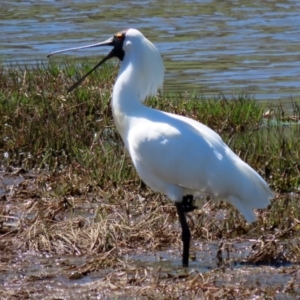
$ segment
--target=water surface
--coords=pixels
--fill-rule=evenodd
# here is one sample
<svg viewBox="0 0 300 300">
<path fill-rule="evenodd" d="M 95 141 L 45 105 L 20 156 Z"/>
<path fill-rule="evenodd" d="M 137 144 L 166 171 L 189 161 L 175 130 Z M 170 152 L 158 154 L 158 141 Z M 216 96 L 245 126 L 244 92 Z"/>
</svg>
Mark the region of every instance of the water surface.
<svg viewBox="0 0 300 300">
<path fill-rule="evenodd" d="M 122 2 L 113 0 L 61 1 L 50 0 L 38 1 L 1 1 L 0 22 L 1 34 L 0 61 L 17 61 L 22 62 L 46 60 L 46 53 L 63 48 L 89 44 L 108 38 L 111 34 L 130 27 L 138 28 L 156 45 L 162 54 L 166 65 L 166 77 L 165 90 L 177 92 L 200 90 L 206 94 L 215 94 L 222 92 L 228 95 L 244 92 L 252 94 L 257 99 L 289 99 L 300 94 L 299 78 L 300 74 L 300 2 L 296 0 L 274 1 L 249 1 L 245 0 L 221 1 L 213 0 L 183 1 L 130 1 Z M 100 56 L 107 53 L 109 49 L 98 49 L 61 55 L 59 59 L 65 59 L 71 55 Z"/>
</svg>

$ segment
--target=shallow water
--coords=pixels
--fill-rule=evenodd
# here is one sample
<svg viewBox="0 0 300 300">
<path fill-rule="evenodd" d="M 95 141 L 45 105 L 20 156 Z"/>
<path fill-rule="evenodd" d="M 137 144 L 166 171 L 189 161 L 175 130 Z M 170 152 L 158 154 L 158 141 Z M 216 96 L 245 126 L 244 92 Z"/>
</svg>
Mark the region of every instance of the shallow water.
<svg viewBox="0 0 300 300">
<path fill-rule="evenodd" d="M 228 257 L 232 262 L 221 267 L 217 265 L 217 252 L 221 241 L 195 243 L 191 250 L 197 255 L 195 261 L 191 262 L 189 269 L 181 268 L 181 252 L 174 250 L 167 250 L 151 253 L 144 253 L 128 255 L 122 267 L 106 268 L 83 275 L 79 272 L 77 277 L 74 270 L 82 268 L 87 263 L 97 259 L 97 256 L 64 256 L 56 255 L 52 256 L 44 255 L 39 256 L 26 253 L 15 258 L 11 263 L 9 269 L 0 269 L 0 284 L 7 290 L 17 291 L 26 287 L 36 296 L 39 294 L 43 297 L 50 293 L 61 296 L 65 299 L 72 299 L 89 295 L 91 299 L 99 299 L 99 293 L 95 295 L 90 294 L 92 290 L 91 285 L 109 288 L 110 278 L 123 276 L 125 281 L 132 276 L 145 272 L 147 278 L 152 272 L 156 272 L 160 278 L 166 278 L 204 274 L 208 272 L 219 274 L 214 281 L 215 287 L 222 287 L 226 286 L 238 288 L 239 284 L 245 287 L 265 288 L 277 286 L 279 291 L 276 299 L 290 299 L 282 289 L 292 280 L 299 280 L 297 274 L 299 269 L 297 265 L 281 266 L 264 265 L 258 266 L 243 266 L 237 262 L 247 257 L 255 240 L 243 240 L 230 242 Z M 122 297 L 126 294 L 126 290 L 120 290 Z M 300 288 L 296 284 L 295 291 L 300 292 Z"/>
<path fill-rule="evenodd" d="M 300 2 L 296 0 L 264 1 L 239 0 L 222 2 L 215 0 L 181 1 L 148 1 L 144 0 L 123 2 L 117 1 L 56 1 L 52 0 L 36 1 L 14 1 L 1 1 L 0 21 L 1 35 L 0 60 L 7 62 L 24 62 L 40 60 L 46 61 L 46 54 L 52 51 L 68 47 L 83 45 L 106 39 L 112 34 L 125 28 L 134 27 L 140 29 L 149 39 L 155 43 L 162 54 L 166 65 L 166 77 L 165 90 L 175 92 L 191 91 L 196 89 L 208 94 L 215 94 L 222 92 L 228 95 L 241 92 L 249 93 L 259 100 L 296 98 L 300 93 L 300 53 L 299 49 L 300 35 Z M 77 52 L 76 55 L 99 56 L 108 52 L 105 48 L 96 50 Z M 63 54 L 59 59 L 65 59 L 69 55 Z"/>
<path fill-rule="evenodd" d="M 31 239 L 38 231 L 32 230 L 28 236 L 27 243 L 37 243 L 32 252 L 26 252 L 14 246 L 10 248 L 9 240 L 19 238 L 12 233 L 17 230 L 22 236 L 23 226 L 30 218 L 34 218 L 35 214 L 33 210 L 34 204 L 43 201 L 43 197 L 33 199 L 26 192 L 34 188 L 40 188 L 40 180 L 36 180 L 35 174 L 25 173 L 20 169 L 15 171 L 13 176 L 0 169 L 0 175 L 2 179 L 4 196 L 0 198 L 1 203 L 0 224 L 1 239 L 0 248 L 1 252 L 0 269 L 0 298 L 6 299 L 8 295 L 15 295 L 22 299 L 26 299 L 25 295 L 29 294 L 31 299 L 50 299 L 49 295 L 54 299 L 129 299 L 130 290 L 132 294 L 136 287 L 145 288 L 145 293 L 161 284 L 177 285 L 176 279 L 190 282 L 202 276 L 213 279 L 211 286 L 216 291 L 225 287 L 229 289 L 246 289 L 259 291 L 276 287 L 277 291 L 277 299 L 294 299 L 286 296 L 285 289 L 295 280 L 294 291 L 298 296 L 300 292 L 300 279 L 299 264 L 295 259 L 291 260 L 277 259 L 272 264 L 265 260 L 258 266 L 243 264 L 254 253 L 259 252 L 261 248 L 253 246 L 261 244 L 262 239 L 256 238 L 248 239 L 241 237 L 235 239 L 217 240 L 210 240 L 192 239 L 190 268 L 181 268 L 182 245 L 177 243 L 158 250 L 145 250 L 142 246 L 134 249 L 122 249 L 121 242 L 111 257 L 109 252 L 104 252 L 86 254 L 84 250 L 75 251 L 67 255 L 58 248 L 49 255 L 41 237 L 40 243 Z M 69 213 L 63 213 L 64 218 L 72 218 L 78 223 L 78 216 L 82 216 L 87 219 L 95 219 L 95 211 L 100 202 L 87 201 L 85 196 L 85 202 L 78 205 L 82 200 L 78 199 L 77 203 Z M 288 255 L 292 244 L 298 249 L 299 240 L 296 235 L 282 240 L 276 239 L 276 247 L 282 250 L 283 255 Z M 265 236 L 264 242 L 275 241 L 274 235 Z M 58 220 L 62 217 L 56 208 Z M 73 248 L 80 249 L 80 243 Z M 223 217 L 222 211 L 218 216 Z M 222 244 L 221 256 L 219 253 Z"/>
<path fill-rule="evenodd" d="M 7 173 L 0 170 L 0 197 L 6 194 L 8 194 L 16 187 L 21 183 L 24 181 L 24 177 L 21 175 L 12 175 Z"/>
</svg>

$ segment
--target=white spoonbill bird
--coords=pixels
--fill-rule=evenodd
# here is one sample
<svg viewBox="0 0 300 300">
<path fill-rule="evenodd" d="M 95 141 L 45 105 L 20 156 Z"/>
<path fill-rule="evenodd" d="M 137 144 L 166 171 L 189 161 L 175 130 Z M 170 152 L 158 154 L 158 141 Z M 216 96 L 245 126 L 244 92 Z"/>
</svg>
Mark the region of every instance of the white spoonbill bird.
<svg viewBox="0 0 300 300">
<path fill-rule="evenodd" d="M 183 254 L 182 263 L 184 267 L 188 267 L 189 261 L 190 233 L 184 213 L 191 211 L 195 208 L 193 200 L 195 196 L 204 195 L 210 195 L 217 200 L 224 200 L 235 206 L 244 216 L 249 223 L 255 221 L 254 208 L 266 208 L 269 204 L 273 194 L 268 185 L 256 171 L 243 161 L 226 145 L 218 134 L 206 126 L 190 118 L 150 108 L 142 104 L 147 97 L 156 95 L 158 89 L 162 87 L 164 75 L 164 65 L 158 50 L 142 33 L 135 29 L 129 29 L 116 34 L 103 42 L 87 46 L 67 49 L 51 53 L 47 56 L 61 52 L 100 46 L 109 46 L 113 47 L 110 53 L 67 91 L 70 92 L 75 88 L 94 70 L 107 60 L 113 57 L 119 58 L 121 62 L 117 79 L 114 86 L 111 104 L 115 124 L 131 157 L 133 164 L 142 180 L 153 190 L 165 194 L 175 203 L 182 229 Z"/>
</svg>

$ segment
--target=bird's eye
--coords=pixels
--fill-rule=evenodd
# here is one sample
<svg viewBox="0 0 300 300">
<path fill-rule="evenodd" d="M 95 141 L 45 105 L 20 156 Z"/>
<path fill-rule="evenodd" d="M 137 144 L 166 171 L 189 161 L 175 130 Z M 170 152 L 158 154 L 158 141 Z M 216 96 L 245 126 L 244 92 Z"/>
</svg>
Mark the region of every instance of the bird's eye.
<svg viewBox="0 0 300 300">
<path fill-rule="evenodd" d="M 119 40 L 117 41 L 122 41 L 123 40 L 125 35 L 124 34 L 123 32 L 120 32 L 115 35 L 115 37 Z"/>
</svg>

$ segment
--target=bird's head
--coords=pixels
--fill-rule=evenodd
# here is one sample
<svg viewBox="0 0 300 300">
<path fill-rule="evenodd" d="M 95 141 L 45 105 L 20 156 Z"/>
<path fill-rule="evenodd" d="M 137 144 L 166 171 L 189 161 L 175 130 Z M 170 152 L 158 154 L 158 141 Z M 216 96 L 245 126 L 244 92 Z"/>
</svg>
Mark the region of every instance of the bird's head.
<svg viewBox="0 0 300 300">
<path fill-rule="evenodd" d="M 139 31 L 135 29 L 129 29 L 118 33 L 117 33 L 110 38 L 102 42 L 86 46 L 66 49 L 50 53 L 47 57 L 63 52 L 97 47 L 104 46 L 109 46 L 113 47 L 109 54 L 105 57 L 93 68 L 73 85 L 68 89 L 68 93 L 70 92 L 81 84 L 87 76 L 109 59 L 115 57 L 122 61 L 119 76 L 126 68 L 130 67 L 135 76 L 135 84 L 139 86 L 140 90 L 139 100 L 144 101 L 147 96 L 151 96 L 156 94 L 158 88 L 162 88 L 164 73 L 164 67 L 162 59 L 156 47 Z"/>
</svg>

